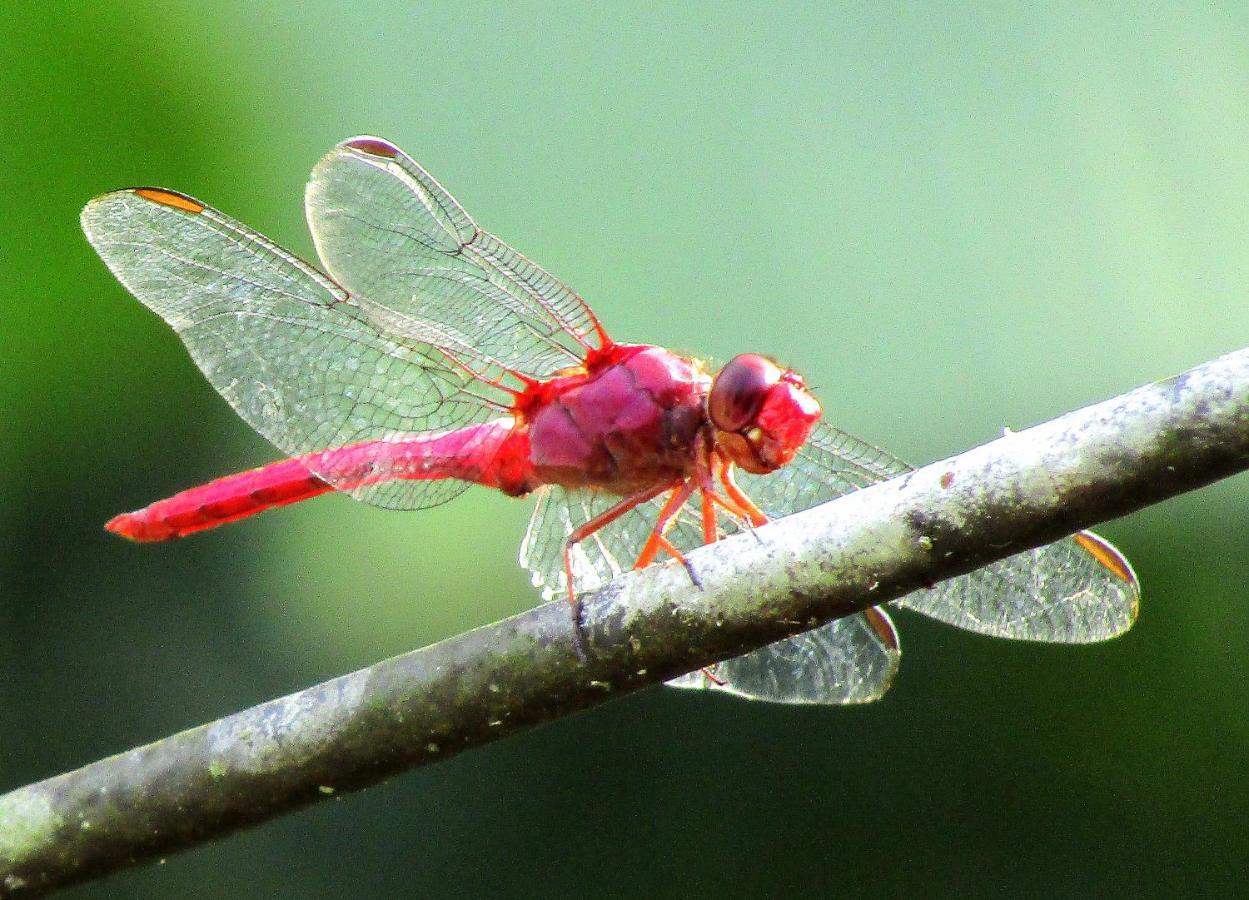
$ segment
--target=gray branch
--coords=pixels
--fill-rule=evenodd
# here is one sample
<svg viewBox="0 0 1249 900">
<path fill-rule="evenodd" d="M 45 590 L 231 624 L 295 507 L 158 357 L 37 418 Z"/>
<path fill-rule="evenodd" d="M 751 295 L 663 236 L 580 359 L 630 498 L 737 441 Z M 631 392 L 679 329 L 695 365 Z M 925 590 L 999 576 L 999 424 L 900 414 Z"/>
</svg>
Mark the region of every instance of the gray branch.
<svg viewBox="0 0 1249 900">
<path fill-rule="evenodd" d="M 788 636 L 795 621 L 815 626 L 1249 468 L 1249 349 L 1017 434 L 689 554 L 702 590 L 673 562 L 626 575 L 584 599 L 578 631 L 566 603 L 553 603 L 0 796 L 0 896 L 34 896 L 178 850 L 509 735 Z"/>
</svg>

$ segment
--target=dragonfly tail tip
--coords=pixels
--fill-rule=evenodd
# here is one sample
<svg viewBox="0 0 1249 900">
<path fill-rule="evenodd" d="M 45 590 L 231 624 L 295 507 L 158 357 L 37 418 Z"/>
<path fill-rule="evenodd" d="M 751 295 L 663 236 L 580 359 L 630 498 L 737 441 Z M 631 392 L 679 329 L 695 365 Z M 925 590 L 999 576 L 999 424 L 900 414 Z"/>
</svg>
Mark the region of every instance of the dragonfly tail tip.
<svg viewBox="0 0 1249 900">
<path fill-rule="evenodd" d="M 151 524 L 134 513 L 123 513 L 114 517 L 107 522 L 104 527 L 106 531 L 135 542 L 150 542 L 163 540 L 172 536 L 166 528 L 153 528 Z"/>
</svg>

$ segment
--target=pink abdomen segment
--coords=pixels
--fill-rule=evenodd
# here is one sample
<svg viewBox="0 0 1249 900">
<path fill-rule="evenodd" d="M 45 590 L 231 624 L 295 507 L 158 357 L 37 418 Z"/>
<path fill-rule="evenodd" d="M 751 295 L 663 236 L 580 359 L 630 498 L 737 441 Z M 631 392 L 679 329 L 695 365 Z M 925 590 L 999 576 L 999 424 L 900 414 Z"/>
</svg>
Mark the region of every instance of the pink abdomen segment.
<svg viewBox="0 0 1249 900">
<path fill-rule="evenodd" d="M 526 434 L 513 430 L 511 419 L 501 419 L 452 431 L 418 435 L 402 441 L 371 441 L 293 458 L 218 479 L 157 502 L 135 512 L 117 515 L 104 526 L 111 532 L 136 541 L 149 542 L 182 537 L 274 508 L 314 497 L 333 490 L 348 490 L 388 480 L 430 480 L 452 478 L 498 488 L 509 494 L 523 494 L 537 487 L 528 458 L 528 442 Z"/>
<path fill-rule="evenodd" d="M 148 542 L 177 538 L 220 525 L 275 507 L 310 498 L 334 489 L 331 485 L 314 474 L 298 459 L 289 459 L 256 469 L 221 478 L 185 491 L 136 511 L 116 516 L 105 525 L 106 530 L 135 541 Z"/>
</svg>

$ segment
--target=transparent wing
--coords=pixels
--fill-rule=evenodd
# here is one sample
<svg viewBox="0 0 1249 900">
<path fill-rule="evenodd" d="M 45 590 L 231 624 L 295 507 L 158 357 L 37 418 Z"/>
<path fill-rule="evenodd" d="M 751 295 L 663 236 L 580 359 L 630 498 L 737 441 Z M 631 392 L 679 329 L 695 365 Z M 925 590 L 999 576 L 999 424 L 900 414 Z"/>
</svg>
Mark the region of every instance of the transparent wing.
<svg viewBox="0 0 1249 900">
<path fill-rule="evenodd" d="M 794 704 L 844 704 L 872 702 L 880 698 L 891 686 L 900 662 L 898 639 L 891 621 L 883 610 L 873 609 L 865 612 L 833 621 L 821 627 L 772 644 L 750 653 L 668 681 L 668 686 L 691 689 L 717 690 L 747 698 Z"/>
<path fill-rule="evenodd" d="M 294 456 L 369 440 L 396 441 L 418 432 L 457 427 L 498 414 L 465 391 L 471 380 L 428 344 L 387 332 L 334 281 L 237 221 L 184 195 L 157 189 L 130 189 L 107 194 L 88 203 L 81 218 L 86 236 L 117 278 L 141 301 L 176 329 L 200 369 L 243 419 L 285 453 Z M 350 491 L 360 499 L 385 507 L 416 508 L 440 503 L 464 489 L 462 481 L 385 481 Z M 340 475 L 319 473 L 332 482 Z"/>
<path fill-rule="evenodd" d="M 558 280 L 476 225 L 463 209 L 423 168 L 400 150 L 379 138 L 359 137 L 340 143 L 315 166 L 306 193 L 306 214 L 323 266 L 387 332 L 441 346 L 485 374 L 511 370 L 541 378 L 565 366 L 580 365 L 588 349 L 602 345 L 603 335 L 594 316 L 583 300 Z"/>
<path fill-rule="evenodd" d="M 748 698 L 791 703 L 854 703 L 875 700 L 887 690 L 897 670 L 899 655 L 897 637 L 885 612 L 875 610 L 852 616 L 710 667 L 711 678 L 701 670 L 667 682 L 673 687 L 720 690 Z M 614 505 L 620 497 L 587 491 L 571 491 L 555 486 L 542 488 L 520 552 L 520 560 L 547 600 L 567 596 L 562 550 L 570 531 Z M 631 569 L 659 514 L 663 496 L 630 511 L 572 549 L 573 576 L 578 590 L 592 590 Z M 701 526 L 696 516 L 686 511 L 677 518 L 667 535 L 679 549 L 689 550 L 702 544 Z"/>
<path fill-rule="evenodd" d="M 1082 533 L 1005 559 L 973 572 L 900 598 L 896 604 L 969 631 L 1004 638 L 1060 643 L 1091 643 L 1114 637 L 1128 630 L 1134 622 L 1139 608 L 1139 584 L 1127 560 L 1110 544 L 1093 532 Z"/>
<path fill-rule="evenodd" d="M 1007 558 L 973 572 L 901 598 L 896 604 L 966 630 L 1005 638 L 1064 643 L 1085 643 L 1111 638 L 1129 629 L 1135 619 L 1139 602 L 1139 585 L 1128 563 L 1111 544 L 1089 531 Z M 763 476 L 740 473 L 739 484 L 770 517 L 778 517 L 806 509 L 867 485 L 910 471 L 911 467 L 883 451 L 821 423 L 793 462 L 779 471 Z"/>
<path fill-rule="evenodd" d="M 770 518 L 779 518 L 811 507 L 870 485 L 911 471 L 912 467 L 884 451 L 822 422 L 816 427 L 795 458 L 781 470 L 765 475 L 755 475 L 735 469 L 735 476 L 743 489 Z"/>
</svg>

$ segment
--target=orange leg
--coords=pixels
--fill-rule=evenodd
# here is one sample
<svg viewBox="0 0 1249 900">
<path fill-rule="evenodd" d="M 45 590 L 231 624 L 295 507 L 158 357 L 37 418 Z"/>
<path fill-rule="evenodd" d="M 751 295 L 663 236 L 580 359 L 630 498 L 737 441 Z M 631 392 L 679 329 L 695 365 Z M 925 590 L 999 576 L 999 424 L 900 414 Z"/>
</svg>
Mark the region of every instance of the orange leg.
<svg viewBox="0 0 1249 900">
<path fill-rule="evenodd" d="M 694 487 L 693 480 L 687 480 L 672 490 L 672 494 L 661 510 L 650 535 L 647 541 L 634 564 L 634 569 L 641 569 L 652 563 L 661 548 L 683 564 L 687 564 L 684 555 L 664 536 L 674 519 L 693 493 Z"/>
<path fill-rule="evenodd" d="M 699 483 L 701 506 L 701 519 L 704 545 L 712 543 L 719 539 L 717 514 L 714 505 L 719 502 L 731 515 L 739 516 L 740 512 L 729 507 L 716 491 L 714 479 L 716 467 L 719 463 L 719 456 L 713 453 L 701 460 L 696 472 Z"/>
<path fill-rule="evenodd" d="M 673 485 L 664 483 L 654 487 L 648 488 L 626 497 L 604 512 L 574 529 L 566 540 L 563 555 L 566 580 L 570 605 L 576 606 L 571 559 L 571 553 L 574 546 L 588 537 L 638 506 L 649 501 L 664 492 L 671 489 Z"/>
<path fill-rule="evenodd" d="M 708 544 L 716 541 L 718 537 L 716 513 L 711 495 L 705 489 L 700 492 L 701 518 L 704 544 Z"/>
<path fill-rule="evenodd" d="M 704 488 L 704 496 L 708 498 L 709 502 L 720 506 L 735 518 L 747 521 L 752 519 L 748 510 L 739 506 L 729 499 L 721 494 L 712 487 Z"/>
<path fill-rule="evenodd" d="M 733 481 L 729 468 L 718 454 L 712 453 L 705 468 L 700 471 L 700 488 L 702 495 L 702 506 L 704 542 L 711 543 L 718 539 L 714 506 L 718 504 L 733 517 L 757 526 L 768 522 L 767 518 Z M 721 494 L 715 484 L 717 478 L 723 483 L 728 497 Z"/>
<path fill-rule="evenodd" d="M 703 676 L 716 685 L 723 688 L 727 683 L 726 681 L 716 676 L 712 670 L 712 667 L 702 667 L 700 671 Z"/>
<path fill-rule="evenodd" d="M 720 479 L 730 499 L 743 510 L 753 525 L 757 527 L 768 523 L 768 518 L 741 489 L 734 480 L 731 469 L 726 466 L 719 473 Z"/>
</svg>

